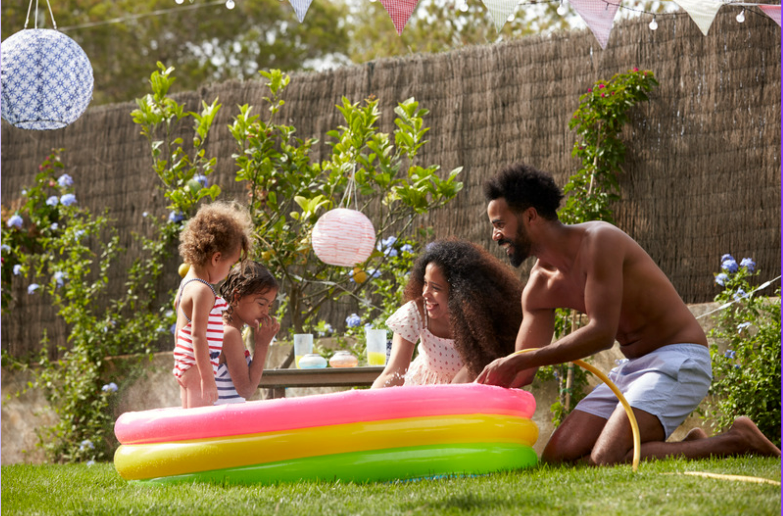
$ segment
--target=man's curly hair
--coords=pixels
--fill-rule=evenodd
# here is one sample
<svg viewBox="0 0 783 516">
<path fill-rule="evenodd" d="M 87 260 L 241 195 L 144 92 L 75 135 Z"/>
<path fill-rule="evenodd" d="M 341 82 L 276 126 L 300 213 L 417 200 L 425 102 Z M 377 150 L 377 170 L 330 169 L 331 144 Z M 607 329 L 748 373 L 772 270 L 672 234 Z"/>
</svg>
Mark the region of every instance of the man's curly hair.
<svg viewBox="0 0 783 516">
<path fill-rule="evenodd" d="M 504 198 L 509 207 L 516 213 L 520 213 L 531 206 L 535 208 L 539 215 L 549 220 L 558 220 L 557 210 L 563 197 L 561 190 L 556 185 L 552 176 L 524 163 L 517 163 L 505 167 L 495 176 L 485 181 L 484 188 L 485 200 L 488 202 L 500 198 Z"/>
<path fill-rule="evenodd" d="M 239 299 L 249 295 L 256 295 L 263 294 L 271 290 L 279 290 L 279 285 L 277 281 L 267 268 L 260 264 L 254 261 L 249 261 L 233 268 L 232 268 L 224 282 L 220 286 L 219 291 L 221 296 L 228 303 L 228 307 L 223 314 L 224 319 L 232 322 L 232 314 L 236 303 L 234 295 L 238 295 Z"/>
<path fill-rule="evenodd" d="M 415 263 L 404 291 L 406 301 L 416 301 L 418 306 L 423 309 L 422 297 L 425 269 L 430 262 L 438 265 L 447 282 L 449 289 L 448 304 L 451 332 L 455 342 L 455 347 L 467 367 L 474 375 L 478 375 L 489 362 L 512 353 L 522 319 L 521 297 L 523 285 L 511 269 L 478 245 L 466 241 L 450 238 L 429 243 Z"/>
<path fill-rule="evenodd" d="M 243 262 L 249 253 L 252 231 L 252 222 L 248 212 L 235 203 L 228 203 L 219 201 L 202 206 L 193 218 L 188 221 L 180 234 L 179 252 L 184 261 L 192 265 L 203 266 L 207 264 L 215 253 L 219 252 L 223 254 L 232 253 L 239 249 Z"/>
</svg>

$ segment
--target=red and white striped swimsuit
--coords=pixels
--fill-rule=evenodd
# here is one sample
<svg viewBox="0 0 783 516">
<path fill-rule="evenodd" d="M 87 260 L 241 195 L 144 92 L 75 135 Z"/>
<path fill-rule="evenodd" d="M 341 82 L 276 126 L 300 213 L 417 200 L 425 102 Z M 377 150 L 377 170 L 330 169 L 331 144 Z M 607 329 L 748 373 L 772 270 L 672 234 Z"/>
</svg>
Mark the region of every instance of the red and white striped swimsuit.
<svg viewBox="0 0 783 516">
<path fill-rule="evenodd" d="M 192 281 L 198 281 L 210 287 L 215 295 L 215 302 L 209 314 L 206 336 L 209 348 L 210 359 L 213 369 L 213 373 L 217 374 L 218 365 L 223 341 L 223 326 L 222 313 L 227 309 L 228 305 L 224 299 L 217 295 L 213 287 L 207 282 L 196 277 L 182 284 L 177 297 L 177 308 L 179 308 L 179 302 L 185 286 Z M 173 353 L 175 364 L 172 372 L 179 381 L 184 373 L 196 363 L 192 342 L 191 320 L 183 313 L 188 322 L 177 334 L 176 345 Z"/>
</svg>

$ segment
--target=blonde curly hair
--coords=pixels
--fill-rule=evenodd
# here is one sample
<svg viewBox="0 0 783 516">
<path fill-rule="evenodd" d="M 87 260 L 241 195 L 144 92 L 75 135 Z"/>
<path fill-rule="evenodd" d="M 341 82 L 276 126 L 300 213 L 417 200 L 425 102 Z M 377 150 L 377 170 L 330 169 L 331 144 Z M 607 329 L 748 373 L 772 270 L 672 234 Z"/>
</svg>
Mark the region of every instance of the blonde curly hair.
<svg viewBox="0 0 783 516">
<path fill-rule="evenodd" d="M 207 264 L 215 253 L 231 253 L 239 248 L 241 252 L 241 260 L 245 260 L 249 253 L 252 236 L 252 221 L 248 211 L 236 203 L 230 203 L 220 201 L 201 206 L 196 215 L 187 222 L 180 235 L 179 253 L 186 263 L 197 266 L 203 266 Z"/>
</svg>

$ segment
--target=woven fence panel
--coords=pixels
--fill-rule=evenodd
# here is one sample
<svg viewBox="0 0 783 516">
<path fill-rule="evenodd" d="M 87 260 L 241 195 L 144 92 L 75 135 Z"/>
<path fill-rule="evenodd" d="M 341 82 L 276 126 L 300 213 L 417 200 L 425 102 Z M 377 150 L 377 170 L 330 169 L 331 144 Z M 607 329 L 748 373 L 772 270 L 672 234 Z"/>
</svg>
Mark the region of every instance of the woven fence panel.
<svg viewBox="0 0 783 516">
<path fill-rule="evenodd" d="M 620 180 L 623 199 L 615 206 L 616 222 L 649 252 L 688 303 L 709 301 L 718 292 L 713 280 L 722 253 L 754 257 L 766 280 L 780 273 L 780 28 L 758 12 L 739 25 L 727 9 L 717 17 L 707 38 L 685 14 L 659 18 L 659 30 L 650 32 L 645 20 L 617 23 L 605 51 L 587 30 L 464 49 L 440 55 L 417 55 L 317 73 L 293 74 L 279 119 L 295 126 L 299 137 L 318 137 L 313 160 L 323 159 L 329 151 L 326 133 L 343 122 L 335 107 L 343 96 L 355 102 L 375 95 L 382 113 L 379 130 L 393 132 L 393 107 L 410 96 L 430 111 L 428 140 L 418 158 L 421 165 L 440 164 L 445 172 L 461 165 L 464 190 L 445 208 L 420 217 L 419 225 L 432 226 L 436 237 L 455 235 L 480 243 L 501 257 L 491 238 L 481 184 L 504 165 L 521 160 L 551 172 L 561 187 L 581 164 L 570 155 L 576 136 L 567 127 L 580 97 L 595 81 L 635 67 L 652 70 L 661 83 L 647 102 L 635 107 L 623 136 L 629 149 Z M 157 190 L 147 145 L 129 116 L 133 102 L 89 109 L 73 126 L 50 132 L 22 131 L 2 124 L 2 202 L 12 206 L 22 188 L 31 182 L 43 157 L 53 148 L 65 147 L 66 171 L 75 178 L 79 202 L 100 213 L 108 207 L 126 252 L 111 272 L 109 297 L 120 295 L 125 272 L 140 250 L 131 233 L 145 233 L 150 222 L 141 213 L 165 217 L 165 201 Z M 219 159 L 213 179 L 224 189 L 224 198 L 242 198 L 246 192 L 234 181 L 236 144 L 226 128 L 242 103 L 252 104 L 263 117 L 262 97 L 268 94 L 259 81 L 220 83 L 175 96 L 191 110 L 218 97 L 222 106 L 206 151 Z M 44 327 L 54 343 L 63 343 L 66 331 L 42 296 L 28 296 L 21 281 L 14 281 L 15 307 L 2 317 L 2 346 L 16 356 L 37 349 Z M 325 306 L 320 315 L 338 327 L 354 306 Z M 177 256 L 167 262 L 161 292 L 177 287 Z M 524 277 L 531 264 L 529 260 L 519 272 Z"/>
</svg>

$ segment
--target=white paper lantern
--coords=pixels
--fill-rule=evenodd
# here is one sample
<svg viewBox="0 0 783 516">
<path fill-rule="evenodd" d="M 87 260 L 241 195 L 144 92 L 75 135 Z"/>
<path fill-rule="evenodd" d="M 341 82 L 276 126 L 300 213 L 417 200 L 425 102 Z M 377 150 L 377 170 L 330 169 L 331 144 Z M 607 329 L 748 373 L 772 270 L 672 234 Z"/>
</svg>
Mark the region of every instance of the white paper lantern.
<svg viewBox="0 0 783 516">
<path fill-rule="evenodd" d="M 42 130 L 59 129 L 76 121 L 86 109 L 92 97 L 93 85 L 93 74 L 90 62 L 83 50 L 74 40 L 56 30 L 46 29 L 27 29 L 16 33 L 2 42 L 2 69 L 0 73 L 2 80 L 2 117 L 14 126 L 24 129 Z"/>
<path fill-rule="evenodd" d="M 339 208 L 330 211 L 321 216 L 314 226 L 312 233 L 312 245 L 316 256 L 326 264 L 341 266 L 352 266 L 365 261 L 374 250 L 375 242 L 375 231 L 371 221 L 361 212 L 349 209 Z"/>
</svg>

